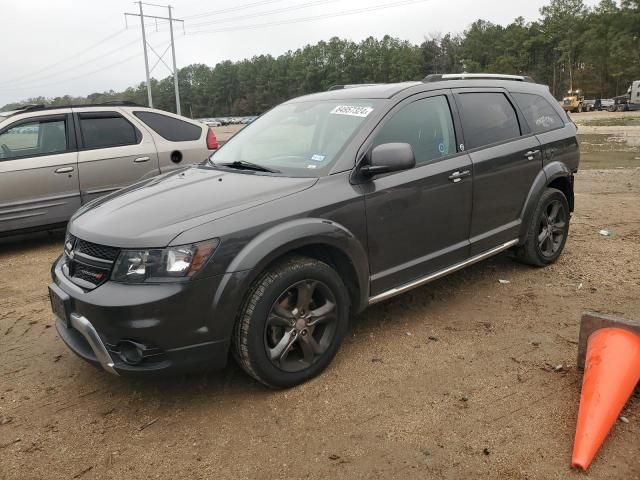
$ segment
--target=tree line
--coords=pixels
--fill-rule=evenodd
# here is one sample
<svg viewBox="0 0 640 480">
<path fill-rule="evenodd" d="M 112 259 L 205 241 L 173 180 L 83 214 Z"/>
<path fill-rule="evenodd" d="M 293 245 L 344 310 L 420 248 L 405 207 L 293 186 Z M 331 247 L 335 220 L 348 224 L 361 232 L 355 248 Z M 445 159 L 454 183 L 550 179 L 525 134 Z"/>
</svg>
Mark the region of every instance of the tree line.
<svg viewBox="0 0 640 480">
<path fill-rule="evenodd" d="M 419 45 L 397 38 L 386 36 L 381 39 L 370 37 L 358 43 L 336 37 L 277 56 L 263 55 L 239 61 L 224 61 L 212 67 L 202 64 L 193 64 L 178 70 L 183 115 L 197 117 L 258 114 L 292 97 L 325 90 L 336 84 L 395 82 L 421 79 L 431 73 L 488 72 L 528 75 L 549 86 L 555 97 L 560 98 L 571 88 L 581 88 L 589 98 L 607 98 L 624 93 L 631 82 L 640 78 L 640 0 L 601 0 L 597 6 L 590 8 L 581 0 L 553 0 L 541 9 L 538 21 L 526 22 L 521 16 L 505 27 L 481 19 L 476 21 L 461 34 L 430 35 Z M 20 103 L 43 103 L 55 106 L 125 100 L 147 105 L 146 85 L 142 83 L 120 92 L 113 91 L 93 93 L 85 97 L 32 98 Z M 175 112 L 173 77 L 151 80 L 154 107 Z M 10 109 L 19 104 L 8 104 L 3 109 Z"/>
</svg>

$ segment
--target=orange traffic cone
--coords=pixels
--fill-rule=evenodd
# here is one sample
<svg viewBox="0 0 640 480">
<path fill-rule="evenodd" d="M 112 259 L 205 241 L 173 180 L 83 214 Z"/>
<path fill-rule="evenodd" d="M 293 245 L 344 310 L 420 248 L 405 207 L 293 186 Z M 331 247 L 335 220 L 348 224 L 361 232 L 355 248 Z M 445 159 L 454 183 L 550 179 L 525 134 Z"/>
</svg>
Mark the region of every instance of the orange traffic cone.
<svg viewBox="0 0 640 480">
<path fill-rule="evenodd" d="M 593 333 L 588 340 L 584 375 L 572 461 L 572 466 L 586 471 L 640 379 L 640 336 L 629 331 L 617 328 L 603 328 Z"/>
</svg>

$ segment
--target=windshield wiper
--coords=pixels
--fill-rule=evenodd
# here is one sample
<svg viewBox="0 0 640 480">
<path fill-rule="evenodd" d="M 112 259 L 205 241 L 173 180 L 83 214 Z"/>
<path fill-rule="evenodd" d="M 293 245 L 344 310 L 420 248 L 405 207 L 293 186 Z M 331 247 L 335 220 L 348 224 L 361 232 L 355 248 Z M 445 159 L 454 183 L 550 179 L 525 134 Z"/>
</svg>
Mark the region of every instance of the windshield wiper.
<svg viewBox="0 0 640 480">
<path fill-rule="evenodd" d="M 249 170 L 264 172 L 273 173 L 282 173 L 278 170 L 266 167 L 250 162 L 244 160 L 240 161 L 236 160 L 238 161 L 233 161 L 235 162 L 219 164 L 219 165 L 230 168 Z"/>
</svg>

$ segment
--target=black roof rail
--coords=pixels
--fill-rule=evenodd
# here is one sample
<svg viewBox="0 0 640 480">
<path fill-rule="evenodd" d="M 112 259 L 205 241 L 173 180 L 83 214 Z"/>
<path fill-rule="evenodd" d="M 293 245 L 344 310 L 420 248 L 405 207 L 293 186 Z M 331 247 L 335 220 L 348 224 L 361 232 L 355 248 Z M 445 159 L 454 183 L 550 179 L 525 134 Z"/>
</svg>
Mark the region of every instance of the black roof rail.
<svg viewBox="0 0 640 480">
<path fill-rule="evenodd" d="M 24 105 L 15 109 L 15 110 L 20 112 L 20 113 L 28 111 L 44 109 L 47 107 L 43 104 L 27 104 L 29 105 Z"/>
<path fill-rule="evenodd" d="M 29 105 L 24 105 L 5 112 L 0 112 L 5 114 L 4 115 L 0 114 L 0 118 L 7 118 L 19 114 L 31 111 L 42 110 L 46 109 L 46 106 L 41 104 L 27 104 Z"/>
<path fill-rule="evenodd" d="M 103 105 L 118 106 L 127 106 L 144 107 L 132 101 L 124 101 L 112 100 L 114 101 L 109 101 L 103 102 L 99 104 L 93 104 L 88 106 L 99 106 Z"/>
<path fill-rule="evenodd" d="M 18 107 L 10 111 L 12 112 L 11 116 L 32 111 L 51 110 L 70 108 L 98 107 L 117 106 L 125 106 L 147 108 L 132 101 L 107 101 L 108 102 L 70 105 L 47 106 L 42 104 L 25 105 Z"/>
<path fill-rule="evenodd" d="M 487 73 L 458 73 L 456 74 L 431 74 L 426 76 L 423 80 L 424 83 L 436 82 L 436 81 L 459 80 L 472 80 L 476 79 L 485 80 L 505 80 L 526 82 L 531 83 L 536 83 L 531 76 L 503 74 Z"/>
</svg>

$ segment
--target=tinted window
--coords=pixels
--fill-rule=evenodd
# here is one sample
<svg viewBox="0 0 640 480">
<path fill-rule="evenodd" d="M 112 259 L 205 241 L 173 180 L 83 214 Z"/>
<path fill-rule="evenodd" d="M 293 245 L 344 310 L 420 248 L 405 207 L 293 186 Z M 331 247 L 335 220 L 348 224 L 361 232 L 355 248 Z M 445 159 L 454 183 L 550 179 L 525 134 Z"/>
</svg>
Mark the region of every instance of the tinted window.
<svg viewBox="0 0 640 480">
<path fill-rule="evenodd" d="M 80 113 L 79 116 L 81 129 L 85 147 L 90 149 L 129 145 L 138 143 L 138 136 L 135 127 L 119 114 L 115 113 L 101 114 L 103 113 L 91 114 Z"/>
<path fill-rule="evenodd" d="M 513 93 L 512 95 L 520 108 L 527 122 L 534 133 L 540 133 L 562 127 L 564 123 L 551 105 L 541 96 L 533 94 Z"/>
<path fill-rule="evenodd" d="M 49 119 L 22 123 L 3 132 L 0 136 L 0 160 L 9 160 L 18 158 L 59 153 L 67 151 L 67 140 L 66 127 L 64 119 Z"/>
<path fill-rule="evenodd" d="M 424 163 L 456 152 L 456 145 L 453 124 L 448 102 L 444 96 L 438 96 L 415 101 L 394 114 L 391 118 L 381 129 L 375 138 L 374 145 L 397 142 L 410 144 L 413 148 L 417 164 Z"/>
<path fill-rule="evenodd" d="M 458 95 L 460 106 L 460 113 L 465 139 L 465 146 L 467 150 L 515 138 L 520 136 L 519 125 L 515 111 L 506 96 L 501 93 L 467 93 Z"/>
<path fill-rule="evenodd" d="M 171 141 L 179 142 L 184 141 L 191 141 L 198 140 L 202 134 L 202 127 L 164 115 L 153 112 L 141 111 L 137 111 L 133 114 L 141 120 L 154 131 L 165 139 Z"/>
</svg>

